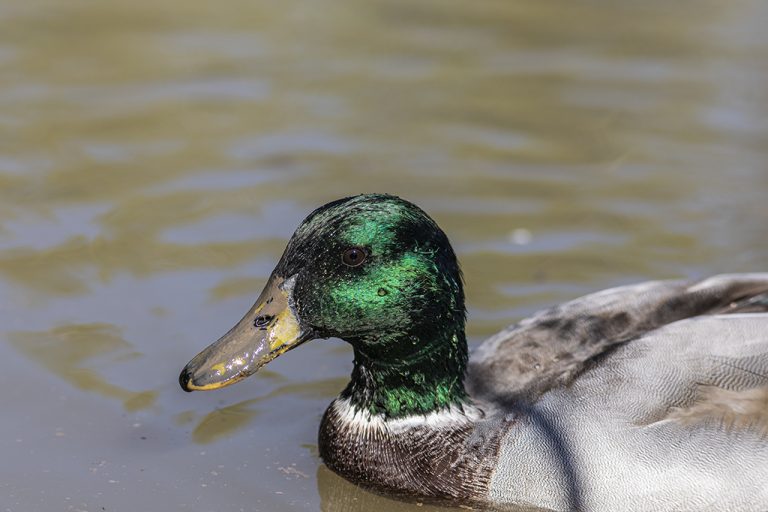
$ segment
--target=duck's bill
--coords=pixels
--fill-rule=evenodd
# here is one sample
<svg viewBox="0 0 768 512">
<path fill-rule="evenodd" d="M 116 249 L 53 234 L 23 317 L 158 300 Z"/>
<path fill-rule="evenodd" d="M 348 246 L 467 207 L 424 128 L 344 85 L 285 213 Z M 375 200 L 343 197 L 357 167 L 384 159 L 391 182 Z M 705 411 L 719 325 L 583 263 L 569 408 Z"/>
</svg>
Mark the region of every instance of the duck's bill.
<svg viewBox="0 0 768 512">
<path fill-rule="evenodd" d="M 234 384 L 254 373 L 262 366 L 278 356 L 310 339 L 309 333 L 303 331 L 293 305 L 292 295 L 293 279 L 286 280 L 273 274 L 254 305 L 236 326 L 217 341 L 202 351 L 188 363 L 181 373 L 179 380 L 182 388 L 187 391 L 216 389 Z"/>
</svg>

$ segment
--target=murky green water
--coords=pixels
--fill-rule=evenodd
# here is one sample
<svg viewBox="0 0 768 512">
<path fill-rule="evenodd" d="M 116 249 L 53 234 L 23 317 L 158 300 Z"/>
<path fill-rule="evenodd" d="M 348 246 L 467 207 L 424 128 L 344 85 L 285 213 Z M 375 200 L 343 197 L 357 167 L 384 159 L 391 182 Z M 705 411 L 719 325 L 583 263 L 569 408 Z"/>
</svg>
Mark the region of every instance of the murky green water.
<svg viewBox="0 0 768 512">
<path fill-rule="evenodd" d="M 404 196 L 428 210 L 452 237 L 466 274 L 472 343 L 534 310 L 599 288 L 642 279 L 706 275 L 724 271 L 766 270 L 768 218 L 768 4 L 759 0 L 661 2 L 373 0 L 356 2 L 176 1 L 4 0 L 0 4 L 0 442 L 0 509 L 11 512 L 172 510 L 209 511 L 422 511 L 435 509 L 397 503 L 358 490 L 324 469 L 317 458 L 316 433 L 320 416 L 351 370 L 351 353 L 342 341 L 316 341 L 284 357 L 249 381 L 216 393 L 183 394 L 175 378 L 189 358 L 237 321 L 255 298 L 293 229 L 311 209 L 331 199 L 359 192 L 384 191 Z"/>
</svg>

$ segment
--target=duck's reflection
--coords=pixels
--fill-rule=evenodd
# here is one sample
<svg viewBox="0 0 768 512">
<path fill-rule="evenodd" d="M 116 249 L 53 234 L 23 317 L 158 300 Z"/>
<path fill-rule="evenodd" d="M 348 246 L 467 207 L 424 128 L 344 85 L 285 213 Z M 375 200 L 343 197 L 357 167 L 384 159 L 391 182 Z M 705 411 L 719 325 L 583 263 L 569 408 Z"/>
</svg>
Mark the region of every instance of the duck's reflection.
<svg viewBox="0 0 768 512">
<path fill-rule="evenodd" d="M 415 501 L 411 502 L 400 501 L 370 492 L 340 477 L 327 468 L 324 464 L 320 464 L 317 471 L 316 477 L 322 512 L 441 512 L 471 510 L 490 512 L 541 512 L 542 509 L 537 509 L 514 507 L 492 508 L 463 505 L 453 507 L 432 505 Z"/>
<path fill-rule="evenodd" d="M 202 444 L 209 444 L 223 438 L 228 437 L 248 427 L 259 413 L 257 406 L 264 401 L 285 396 L 307 398 L 328 399 L 336 395 L 346 382 L 343 378 L 330 378 L 307 382 L 291 382 L 276 387 L 266 394 L 223 407 L 217 407 L 197 421 L 192 433 L 192 438 L 195 443 Z M 183 425 L 194 421 L 194 414 L 186 411 L 176 416 L 176 424 Z M 266 370 L 260 370 L 261 378 L 268 377 L 274 381 L 280 381 L 284 379 L 280 374 Z"/>
<path fill-rule="evenodd" d="M 436 512 L 453 509 L 422 504 L 402 502 L 369 492 L 351 483 L 332 472 L 325 465 L 320 464 L 317 471 L 317 482 L 318 490 L 321 500 L 321 512 L 412 512 L 416 511 L 425 512 Z"/>
</svg>

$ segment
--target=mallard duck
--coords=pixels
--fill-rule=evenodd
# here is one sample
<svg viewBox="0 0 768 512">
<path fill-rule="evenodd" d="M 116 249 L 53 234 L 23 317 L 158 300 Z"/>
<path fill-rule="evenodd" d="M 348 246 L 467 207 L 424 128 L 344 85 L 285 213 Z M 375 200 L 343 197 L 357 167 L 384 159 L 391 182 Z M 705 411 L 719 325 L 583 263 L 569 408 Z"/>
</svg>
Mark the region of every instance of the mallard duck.
<svg viewBox="0 0 768 512">
<path fill-rule="evenodd" d="M 768 510 L 768 273 L 723 275 L 697 282 L 657 281 L 601 291 L 546 310 L 491 337 L 468 356 L 462 276 L 448 237 L 424 211 L 397 196 L 374 194 L 343 198 L 316 209 L 298 227 L 257 301 L 236 326 L 186 364 L 179 381 L 186 391 L 215 389 L 238 382 L 278 356 L 312 339 L 336 337 L 349 342 L 355 351 L 350 383 L 329 406 L 320 424 L 319 452 L 328 468 L 359 485 L 387 494 L 468 504 L 523 505 L 555 510 L 618 511 Z"/>
</svg>

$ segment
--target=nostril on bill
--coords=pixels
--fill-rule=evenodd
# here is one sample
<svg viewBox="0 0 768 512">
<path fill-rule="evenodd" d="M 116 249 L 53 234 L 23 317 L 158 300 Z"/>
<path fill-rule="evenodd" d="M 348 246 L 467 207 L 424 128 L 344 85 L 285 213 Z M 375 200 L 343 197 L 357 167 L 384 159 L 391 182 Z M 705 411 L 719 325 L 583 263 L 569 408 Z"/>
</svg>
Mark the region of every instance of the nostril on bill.
<svg viewBox="0 0 768 512">
<path fill-rule="evenodd" d="M 254 327 L 264 330 L 271 323 L 274 318 L 274 315 L 263 315 L 256 317 L 253 323 Z"/>
</svg>

